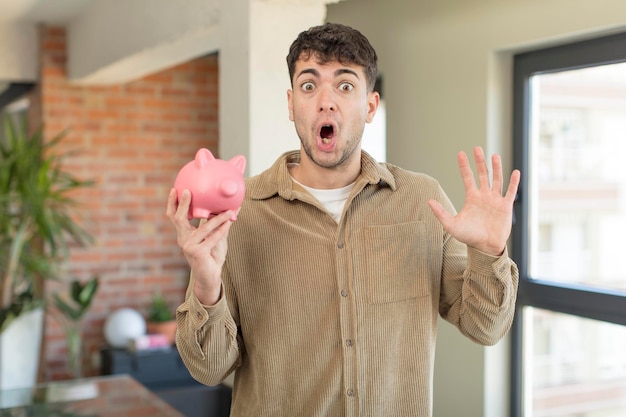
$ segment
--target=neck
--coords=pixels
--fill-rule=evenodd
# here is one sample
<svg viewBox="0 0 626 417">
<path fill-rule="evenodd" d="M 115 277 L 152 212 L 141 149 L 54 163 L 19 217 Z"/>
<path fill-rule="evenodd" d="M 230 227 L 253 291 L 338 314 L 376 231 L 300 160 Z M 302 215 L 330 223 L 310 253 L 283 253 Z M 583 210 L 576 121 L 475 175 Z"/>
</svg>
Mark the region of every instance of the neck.
<svg viewBox="0 0 626 417">
<path fill-rule="evenodd" d="M 361 167 L 360 152 L 356 153 L 356 157 L 352 158 L 339 166 L 328 168 L 317 165 L 307 157 L 303 150 L 301 152 L 301 159 L 299 164 L 290 168 L 290 173 L 298 182 L 309 187 L 317 189 L 336 189 L 341 188 L 353 183 L 360 173 Z"/>
</svg>

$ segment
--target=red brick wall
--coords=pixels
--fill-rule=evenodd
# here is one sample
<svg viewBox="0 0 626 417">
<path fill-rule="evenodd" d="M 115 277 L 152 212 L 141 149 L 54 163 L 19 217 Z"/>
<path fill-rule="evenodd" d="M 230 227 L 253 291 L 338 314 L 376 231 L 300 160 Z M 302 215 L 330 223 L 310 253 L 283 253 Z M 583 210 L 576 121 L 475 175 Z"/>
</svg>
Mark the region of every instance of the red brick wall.
<svg viewBox="0 0 626 417">
<path fill-rule="evenodd" d="M 208 147 L 217 156 L 218 126 L 217 55 L 203 57 L 123 85 L 97 87 L 72 85 L 66 77 L 66 34 L 64 29 L 56 27 L 42 27 L 40 32 L 41 52 L 41 83 L 32 98 L 33 117 L 41 117 L 46 137 L 51 137 L 68 128 L 64 147 L 80 151 L 66 161 L 66 168 L 81 178 L 94 178 L 98 185 L 76 196 L 82 204 L 78 216 L 96 241 L 89 248 L 73 248 L 65 279 L 78 278 L 84 281 L 94 275 L 100 276 L 100 287 L 94 303 L 84 322 L 84 338 L 87 376 L 98 373 L 99 369 L 93 366 L 104 343 L 103 326 L 108 314 L 122 307 L 132 307 L 144 313 L 155 291 L 163 292 L 173 309 L 182 301 L 188 278 L 187 265 L 176 243 L 174 228 L 165 217 L 166 199 L 178 171 L 185 163 L 191 160 L 199 147 Z M 64 333 L 55 318 L 48 314 L 46 318 L 44 380 L 65 378 L 67 374 Z M 55 283 L 47 285 L 47 293 L 68 287 Z"/>
</svg>

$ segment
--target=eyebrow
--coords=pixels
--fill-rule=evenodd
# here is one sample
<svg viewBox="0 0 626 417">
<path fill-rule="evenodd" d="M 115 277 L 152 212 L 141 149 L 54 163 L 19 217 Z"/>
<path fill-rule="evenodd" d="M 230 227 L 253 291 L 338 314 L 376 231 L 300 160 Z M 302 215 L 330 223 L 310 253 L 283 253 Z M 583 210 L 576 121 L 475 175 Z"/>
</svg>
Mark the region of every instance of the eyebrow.
<svg viewBox="0 0 626 417">
<path fill-rule="evenodd" d="M 347 68 L 339 68 L 341 69 L 337 69 L 334 73 L 335 77 L 345 74 L 350 74 L 354 75 L 359 80 L 359 76 L 357 72 L 351 69 Z M 301 71 L 297 75 L 296 79 L 303 75 L 304 74 L 311 74 L 318 78 L 320 77 L 320 74 L 318 70 L 313 68 L 306 68 Z"/>
</svg>

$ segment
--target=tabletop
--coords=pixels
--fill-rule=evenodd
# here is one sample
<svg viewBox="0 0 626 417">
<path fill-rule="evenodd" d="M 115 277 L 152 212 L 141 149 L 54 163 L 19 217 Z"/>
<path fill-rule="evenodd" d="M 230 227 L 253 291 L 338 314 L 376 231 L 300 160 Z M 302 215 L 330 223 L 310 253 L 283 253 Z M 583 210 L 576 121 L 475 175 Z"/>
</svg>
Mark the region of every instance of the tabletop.
<svg viewBox="0 0 626 417">
<path fill-rule="evenodd" d="M 0 390 L 0 417 L 118 417 L 122 416 L 133 417 L 185 417 L 167 403 L 134 379 L 128 375 L 110 375 L 74 380 L 45 383 L 32 388 Z"/>
</svg>

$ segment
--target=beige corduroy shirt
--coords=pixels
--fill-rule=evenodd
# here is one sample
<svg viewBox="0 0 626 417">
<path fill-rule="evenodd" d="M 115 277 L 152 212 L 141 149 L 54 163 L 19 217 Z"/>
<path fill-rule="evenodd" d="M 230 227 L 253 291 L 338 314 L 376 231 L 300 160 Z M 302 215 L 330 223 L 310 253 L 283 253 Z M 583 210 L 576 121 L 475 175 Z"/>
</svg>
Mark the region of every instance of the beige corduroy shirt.
<svg viewBox="0 0 626 417">
<path fill-rule="evenodd" d="M 299 162 L 299 152 L 285 153 L 268 171 L 247 180 L 247 194 L 237 220 L 230 229 L 227 258 L 224 266 L 222 299 L 214 306 L 202 306 L 192 292 L 193 276 L 185 300 L 177 309 L 177 345 L 186 366 L 197 380 L 208 385 L 218 384 L 234 370 L 235 375 L 231 415 L 237 417 L 334 417 L 431 416 L 433 367 L 438 314 L 455 325 L 462 333 L 479 344 L 495 344 L 509 329 L 513 318 L 518 280 L 517 267 L 507 254 L 495 258 L 462 245 L 445 232 L 426 202 L 433 197 L 452 213 L 454 209 L 437 182 L 426 175 L 410 172 L 389 164 L 379 164 L 363 152 L 362 169 L 338 224 L 311 195 L 291 180 L 286 164 Z"/>
</svg>

